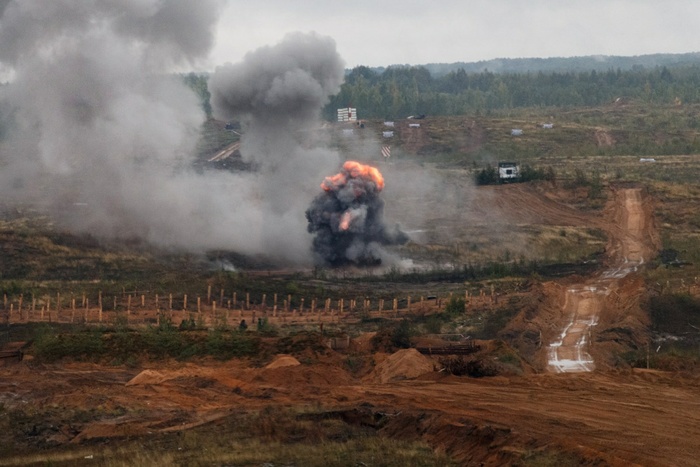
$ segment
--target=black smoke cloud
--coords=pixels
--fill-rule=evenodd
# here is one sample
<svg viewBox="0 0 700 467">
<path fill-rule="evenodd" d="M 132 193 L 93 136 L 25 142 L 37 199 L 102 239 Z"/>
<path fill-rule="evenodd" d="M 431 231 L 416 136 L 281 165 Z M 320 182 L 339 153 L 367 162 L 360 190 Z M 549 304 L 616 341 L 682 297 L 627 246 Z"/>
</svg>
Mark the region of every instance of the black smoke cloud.
<svg viewBox="0 0 700 467">
<path fill-rule="evenodd" d="M 384 181 L 378 170 L 349 160 L 343 166 L 340 173 L 332 177 L 327 177 L 321 185 L 323 192 L 314 198 L 306 213 L 308 232 L 313 235 L 312 249 L 317 263 L 333 266 L 341 266 L 350 264 L 363 265 L 379 265 L 386 255 L 382 245 L 402 244 L 408 241 L 408 237 L 396 227 L 390 229 L 385 225 L 383 216 L 384 202 L 380 196 Z"/>
</svg>

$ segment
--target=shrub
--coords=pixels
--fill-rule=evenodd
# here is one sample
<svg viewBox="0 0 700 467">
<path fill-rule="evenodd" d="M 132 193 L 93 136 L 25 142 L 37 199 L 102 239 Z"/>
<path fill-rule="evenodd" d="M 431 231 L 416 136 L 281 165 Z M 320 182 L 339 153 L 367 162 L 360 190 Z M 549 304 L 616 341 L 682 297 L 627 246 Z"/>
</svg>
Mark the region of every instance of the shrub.
<svg viewBox="0 0 700 467">
<path fill-rule="evenodd" d="M 454 315 L 463 314 L 465 310 L 466 303 L 464 298 L 453 295 L 445 305 L 445 312 L 450 315 Z"/>
<path fill-rule="evenodd" d="M 481 360 L 467 360 L 462 356 L 452 356 L 448 357 L 440 358 L 439 362 L 444 368 L 447 373 L 457 376 L 467 376 L 477 378 L 479 377 L 494 376 L 498 374 L 497 369 Z"/>
</svg>

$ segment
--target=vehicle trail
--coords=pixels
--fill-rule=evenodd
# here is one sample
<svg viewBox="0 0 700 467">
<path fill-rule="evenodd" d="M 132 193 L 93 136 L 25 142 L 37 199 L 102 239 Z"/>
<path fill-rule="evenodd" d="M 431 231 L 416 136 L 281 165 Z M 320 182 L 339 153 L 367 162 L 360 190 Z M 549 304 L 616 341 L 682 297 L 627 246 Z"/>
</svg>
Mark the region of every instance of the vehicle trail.
<svg viewBox="0 0 700 467">
<path fill-rule="evenodd" d="M 637 271 L 644 262 L 643 252 L 645 248 L 644 239 L 645 218 L 642 204 L 641 189 L 637 188 L 623 189 L 617 194 L 622 198 L 619 224 L 613 232 L 614 240 L 620 244 L 613 266 L 604 271 L 589 281 L 569 287 L 566 291 L 562 309 L 567 317 L 567 321 L 558 337 L 548 347 L 548 370 L 555 373 L 570 372 L 588 372 L 595 369 L 595 363 L 588 350 L 590 345 L 592 327 L 597 324 L 605 302 L 605 298 L 616 289 L 620 280 Z"/>
</svg>

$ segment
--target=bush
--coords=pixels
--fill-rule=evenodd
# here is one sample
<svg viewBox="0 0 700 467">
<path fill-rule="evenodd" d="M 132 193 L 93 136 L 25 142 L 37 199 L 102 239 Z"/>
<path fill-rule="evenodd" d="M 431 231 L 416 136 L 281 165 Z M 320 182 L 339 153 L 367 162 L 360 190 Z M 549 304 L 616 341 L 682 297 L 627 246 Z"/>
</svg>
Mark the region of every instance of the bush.
<svg viewBox="0 0 700 467">
<path fill-rule="evenodd" d="M 34 353 L 35 357 L 41 360 L 49 362 L 55 361 L 65 357 L 71 357 L 79 359 L 95 359 L 104 354 L 105 348 L 101 333 L 95 330 L 87 330 L 72 334 L 57 334 L 55 330 L 49 326 L 43 326 L 37 330 L 34 342 Z"/>
<path fill-rule="evenodd" d="M 466 302 L 464 298 L 453 295 L 450 298 L 445 307 L 445 313 L 452 315 L 457 315 L 465 313 Z"/>
<path fill-rule="evenodd" d="M 498 374 L 497 369 L 481 360 L 467 360 L 462 356 L 453 356 L 449 357 L 440 358 L 439 362 L 444 368 L 447 373 L 457 376 L 467 376 L 477 378 L 479 377 L 494 376 Z"/>
<path fill-rule="evenodd" d="M 388 351 L 392 351 L 396 349 L 411 348 L 410 338 L 417 333 L 416 332 L 411 322 L 407 319 L 403 319 L 397 324 L 382 327 L 371 340 L 372 347 L 376 350 Z"/>
<path fill-rule="evenodd" d="M 488 185 L 495 184 L 499 183 L 499 178 L 498 171 L 494 167 L 488 166 L 480 171 L 476 174 L 475 181 L 477 185 Z"/>
</svg>

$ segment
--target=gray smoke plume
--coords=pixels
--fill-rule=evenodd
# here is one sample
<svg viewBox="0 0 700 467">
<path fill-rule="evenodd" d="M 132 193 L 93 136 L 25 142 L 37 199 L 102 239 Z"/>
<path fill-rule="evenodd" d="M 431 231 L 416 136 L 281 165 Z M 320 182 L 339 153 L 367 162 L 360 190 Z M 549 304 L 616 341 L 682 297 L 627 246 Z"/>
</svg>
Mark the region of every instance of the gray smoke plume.
<svg viewBox="0 0 700 467">
<path fill-rule="evenodd" d="M 242 157 L 257 166 L 260 182 L 258 203 L 263 216 L 263 229 L 260 233 L 265 250 L 283 250 L 285 255 L 308 259 L 309 239 L 305 232 L 304 210 L 315 193 L 318 179 L 338 163 L 338 155 L 320 147 L 315 148 L 313 129 L 318 127 L 320 110 L 328 102 L 328 98 L 339 91 L 344 78 L 344 63 L 336 51 L 335 42 L 330 38 L 312 34 L 293 33 L 275 46 L 262 48 L 247 54 L 242 62 L 219 67 L 211 78 L 209 84 L 215 114 L 224 118 L 243 120 L 244 130 L 241 145 Z"/>
<path fill-rule="evenodd" d="M 310 188 L 297 184 L 311 175 L 301 175 L 301 170 L 322 169 L 329 152 L 309 149 L 303 159 L 298 152 L 302 131 L 342 80 L 342 66 L 332 41 L 311 35 L 297 35 L 276 46 L 249 54 L 243 64 L 221 68 L 212 79 L 216 89 L 216 109 L 236 117 L 239 111 L 251 118 L 241 152 L 260 166 L 255 173 L 194 172 L 190 167 L 204 116 L 197 98 L 171 70 L 194 65 L 207 54 L 212 44 L 214 26 L 222 3 L 218 0 L 60 0 L 0 0 L 0 71 L 11 77 L 8 85 L 0 86 L 0 123 L 5 132 L 0 143 L 0 198 L 5 202 L 31 202 L 42 206 L 65 228 L 111 238 L 141 238 L 156 244 L 193 250 L 226 249 L 252 254 L 266 253 L 297 261 L 307 256 L 309 241 L 303 220 L 304 198 L 311 199 Z M 227 89 L 235 88 L 234 96 L 251 95 L 250 106 L 236 107 L 246 99 L 232 98 L 226 107 L 219 104 Z M 239 77 L 227 84 L 228 77 Z"/>
</svg>

